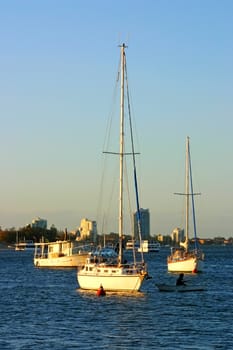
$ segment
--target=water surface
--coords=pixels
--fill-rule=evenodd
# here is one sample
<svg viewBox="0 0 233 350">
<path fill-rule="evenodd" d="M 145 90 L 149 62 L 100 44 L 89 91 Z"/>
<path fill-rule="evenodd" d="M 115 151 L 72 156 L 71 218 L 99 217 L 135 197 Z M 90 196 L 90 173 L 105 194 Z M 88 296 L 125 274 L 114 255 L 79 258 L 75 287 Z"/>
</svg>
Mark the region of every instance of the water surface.
<svg viewBox="0 0 233 350">
<path fill-rule="evenodd" d="M 0 250 L 0 302 L 1 306 L 0 325 L 0 349 L 40 350 L 81 349 L 214 349 L 233 349 L 233 327 L 232 323 L 233 307 L 233 247 L 204 247 L 206 256 L 205 271 L 201 274 L 184 276 L 190 283 L 203 286 L 207 289 L 203 292 L 181 293 L 164 293 L 157 290 L 154 284 L 160 282 L 175 283 L 176 276 L 167 273 L 166 266 L 166 258 L 169 253 L 169 249 L 161 248 L 160 252 L 145 256 L 152 279 L 146 281 L 140 293 L 134 294 L 125 294 L 109 293 L 104 297 L 97 297 L 94 292 L 86 292 L 79 290 L 76 275 L 76 269 L 39 269 L 34 267 L 32 253 L 7 250 Z"/>
</svg>

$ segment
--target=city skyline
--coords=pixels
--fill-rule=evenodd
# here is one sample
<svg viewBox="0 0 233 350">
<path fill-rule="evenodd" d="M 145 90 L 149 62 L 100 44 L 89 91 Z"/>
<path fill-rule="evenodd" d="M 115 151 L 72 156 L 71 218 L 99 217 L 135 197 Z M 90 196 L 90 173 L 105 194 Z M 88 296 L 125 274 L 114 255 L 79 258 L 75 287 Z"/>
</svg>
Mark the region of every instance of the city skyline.
<svg viewBox="0 0 233 350">
<path fill-rule="evenodd" d="M 233 164 L 231 160 L 233 155 L 233 110 L 232 23 L 233 3 L 227 0 L 222 3 L 215 1 L 145 1 L 85 1 L 42 1 L 38 2 L 12 1 L 0 3 L 0 37 L 2 45 L 0 60 L 1 73 L 0 90 L 1 97 L 0 112 L 1 129 L 0 152 L 1 175 L 0 188 L 0 224 L 3 228 L 22 227 L 38 216 L 47 219 L 49 228 L 53 224 L 59 229 L 75 229 L 82 218 L 97 220 L 99 230 L 102 224 L 98 219 L 98 203 L 101 173 L 101 160 L 107 119 L 112 98 L 119 55 L 119 44 L 126 42 L 129 80 L 140 147 L 140 204 L 142 208 L 149 208 L 151 235 L 171 233 L 175 227 L 183 227 L 184 201 L 173 193 L 184 191 L 185 155 L 185 138 L 190 135 L 194 190 L 203 194 L 196 199 L 197 233 L 199 237 L 233 236 L 232 224 L 233 194 Z M 124 12 L 119 3 L 124 4 Z M 116 230 L 114 221 L 112 231 Z"/>
</svg>

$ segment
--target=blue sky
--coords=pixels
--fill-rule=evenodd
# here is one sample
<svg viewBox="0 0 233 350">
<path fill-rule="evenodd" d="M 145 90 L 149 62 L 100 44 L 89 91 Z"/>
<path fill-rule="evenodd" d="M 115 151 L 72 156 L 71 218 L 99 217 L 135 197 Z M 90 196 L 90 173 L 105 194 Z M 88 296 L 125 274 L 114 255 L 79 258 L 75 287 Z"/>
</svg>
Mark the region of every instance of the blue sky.
<svg viewBox="0 0 233 350">
<path fill-rule="evenodd" d="M 151 234 L 170 234 L 173 228 L 182 225 L 182 205 L 180 199 L 172 194 L 184 190 L 184 164 L 186 136 L 190 136 L 195 189 L 203 194 L 196 200 L 198 235 L 202 237 L 233 236 L 233 221 L 232 217 L 233 201 L 233 140 L 232 136 L 233 124 L 233 41 L 233 1 L 196 0 L 190 1 L 119 0 L 13 1 L 9 0 L 0 2 L 0 40 L 1 44 L 0 67 L 0 123 L 1 127 L 0 150 L 1 177 L 0 186 L 0 225 L 4 228 L 25 226 L 37 215 L 47 219 L 49 226 L 53 224 L 60 229 L 73 229 L 79 225 L 81 218 L 97 219 L 101 155 L 108 113 L 110 108 L 119 56 L 118 45 L 124 41 L 128 44 L 127 57 L 130 86 L 140 146 L 140 172 L 141 206 L 150 209 L 151 219 Z"/>
</svg>

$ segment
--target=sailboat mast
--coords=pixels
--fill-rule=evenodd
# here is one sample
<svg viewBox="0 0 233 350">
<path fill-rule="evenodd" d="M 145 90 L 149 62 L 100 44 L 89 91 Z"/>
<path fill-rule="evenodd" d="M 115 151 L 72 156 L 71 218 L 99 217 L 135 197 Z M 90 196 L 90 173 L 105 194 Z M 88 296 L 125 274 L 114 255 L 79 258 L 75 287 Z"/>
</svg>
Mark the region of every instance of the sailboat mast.
<svg viewBox="0 0 233 350">
<path fill-rule="evenodd" d="M 124 93 L 125 71 L 125 44 L 123 43 L 121 47 L 121 86 L 120 107 L 120 160 L 120 173 L 119 194 L 119 262 L 121 265 L 123 258 L 123 249 L 122 245 L 123 233 L 123 174 L 124 142 Z"/>
<path fill-rule="evenodd" d="M 186 249 L 188 248 L 189 234 L 189 137 L 187 137 L 186 142 L 186 189 L 185 194 L 186 192 L 186 230 L 185 228 L 186 233 L 186 237 L 185 241 L 186 245 Z"/>
</svg>

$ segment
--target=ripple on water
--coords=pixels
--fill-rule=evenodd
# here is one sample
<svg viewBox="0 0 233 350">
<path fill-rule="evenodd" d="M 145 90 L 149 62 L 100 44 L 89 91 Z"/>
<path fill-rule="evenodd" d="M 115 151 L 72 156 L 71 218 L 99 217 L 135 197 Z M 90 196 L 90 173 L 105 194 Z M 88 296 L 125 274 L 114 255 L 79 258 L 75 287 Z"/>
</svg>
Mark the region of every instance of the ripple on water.
<svg viewBox="0 0 233 350">
<path fill-rule="evenodd" d="M 1 275 L 0 284 L 1 306 L 0 329 L 0 350 L 24 349 L 43 350 L 78 349 L 122 349 L 126 350 L 139 349 L 233 349 L 232 330 L 233 294 L 232 257 L 233 249 L 224 249 L 224 247 L 206 249 L 206 270 L 203 274 L 186 276 L 189 282 L 205 286 L 206 290 L 202 292 L 190 293 L 163 293 L 158 291 L 154 284 L 160 281 L 167 281 L 173 283 L 176 277 L 166 272 L 166 257 L 169 251 L 161 249 L 160 253 L 146 257 L 152 278 L 144 285 L 141 293 L 133 294 L 127 294 L 107 293 L 106 297 L 101 298 L 97 297 L 95 292 L 85 292 L 78 289 L 75 270 L 57 269 L 51 270 L 34 268 L 31 257 L 11 251 L 0 251 L 0 267 Z"/>
</svg>

